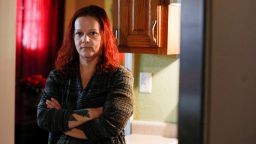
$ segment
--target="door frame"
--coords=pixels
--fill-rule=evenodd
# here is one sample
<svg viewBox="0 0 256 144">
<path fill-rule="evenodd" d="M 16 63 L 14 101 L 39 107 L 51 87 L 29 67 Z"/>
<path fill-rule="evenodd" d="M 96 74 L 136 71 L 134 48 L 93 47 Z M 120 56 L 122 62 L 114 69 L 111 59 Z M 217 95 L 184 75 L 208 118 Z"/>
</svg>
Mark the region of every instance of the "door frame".
<svg viewBox="0 0 256 144">
<path fill-rule="evenodd" d="M 204 63 L 205 59 L 204 55 L 205 51 L 205 0 L 181 0 L 181 43 L 180 66 L 179 103 L 178 122 L 178 136 L 179 144 L 203 144 L 204 140 L 204 82 L 205 67 Z"/>
</svg>

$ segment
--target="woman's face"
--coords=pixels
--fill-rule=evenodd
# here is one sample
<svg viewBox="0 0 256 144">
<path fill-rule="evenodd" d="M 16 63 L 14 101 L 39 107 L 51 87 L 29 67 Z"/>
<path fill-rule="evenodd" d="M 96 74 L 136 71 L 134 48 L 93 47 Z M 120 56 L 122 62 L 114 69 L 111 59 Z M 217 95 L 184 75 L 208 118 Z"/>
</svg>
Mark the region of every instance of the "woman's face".
<svg viewBox="0 0 256 144">
<path fill-rule="evenodd" d="M 99 58 L 102 52 L 102 33 L 100 29 L 100 25 L 96 18 L 89 16 L 82 16 L 84 17 L 79 17 L 75 20 L 74 27 L 74 38 L 75 46 L 80 58 L 84 59 L 88 59 Z"/>
</svg>

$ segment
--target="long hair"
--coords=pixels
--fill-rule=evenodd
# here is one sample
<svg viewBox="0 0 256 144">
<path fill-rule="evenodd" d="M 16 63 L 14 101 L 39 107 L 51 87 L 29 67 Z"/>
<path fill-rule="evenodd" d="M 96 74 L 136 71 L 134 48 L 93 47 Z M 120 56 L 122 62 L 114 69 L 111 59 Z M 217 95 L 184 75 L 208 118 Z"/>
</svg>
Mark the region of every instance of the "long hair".
<svg viewBox="0 0 256 144">
<path fill-rule="evenodd" d="M 104 70 L 114 69 L 118 67 L 119 65 L 119 57 L 115 36 L 113 35 L 111 26 L 110 21 L 104 9 L 101 8 L 97 6 L 91 5 L 86 7 L 81 8 L 75 12 L 70 22 L 66 33 L 64 37 L 64 40 L 62 46 L 58 52 L 57 58 L 55 62 L 55 68 L 58 70 L 62 70 L 65 68 L 69 69 L 68 64 L 74 61 L 79 59 L 79 55 L 75 47 L 74 38 L 73 39 L 74 33 L 74 26 L 75 20 L 79 17 L 89 16 L 94 17 L 97 19 L 100 25 L 100 28 L 103 33 L 103 48 L 97 67 L 101 68 L 104 72 Z"/>
</svg>

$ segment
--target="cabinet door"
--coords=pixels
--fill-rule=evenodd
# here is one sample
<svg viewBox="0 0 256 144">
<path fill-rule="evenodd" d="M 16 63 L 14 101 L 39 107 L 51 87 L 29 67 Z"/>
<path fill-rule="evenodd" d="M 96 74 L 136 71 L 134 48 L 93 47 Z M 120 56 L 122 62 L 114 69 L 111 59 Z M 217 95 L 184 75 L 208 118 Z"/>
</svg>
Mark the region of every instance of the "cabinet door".
<svg viewBox="0 0 256 144">
<path fill-rule="evenodd" d="M 113 25 L 114 31 L 116 35 L 119 49 L 122 52 L 148 53 L 158 54 L 162 54 L 166 53 L 167 41 L 167 21 L 168 5 L 161 4 L 161 0 L 114 0 L 113 13 Z"/>
</svg>

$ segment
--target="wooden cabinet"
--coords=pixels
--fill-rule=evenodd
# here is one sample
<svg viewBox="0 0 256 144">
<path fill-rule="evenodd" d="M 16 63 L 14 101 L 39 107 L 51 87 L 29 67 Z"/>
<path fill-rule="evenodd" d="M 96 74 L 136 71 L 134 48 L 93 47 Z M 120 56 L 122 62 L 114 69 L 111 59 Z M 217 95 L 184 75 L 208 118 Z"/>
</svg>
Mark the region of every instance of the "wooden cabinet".
<svg viewBox="0 0 256 144">
<path fill-rule="evenodd" d="M 113 0 L 113 31 L 117 38 L 118 47 L 120 52 L 142 53 L 159 54 L 167 55 L 168 54 L 174 54 L 169 51 L 167 47 L 168 31 L 168 0 Z"/>
</svg>

